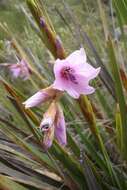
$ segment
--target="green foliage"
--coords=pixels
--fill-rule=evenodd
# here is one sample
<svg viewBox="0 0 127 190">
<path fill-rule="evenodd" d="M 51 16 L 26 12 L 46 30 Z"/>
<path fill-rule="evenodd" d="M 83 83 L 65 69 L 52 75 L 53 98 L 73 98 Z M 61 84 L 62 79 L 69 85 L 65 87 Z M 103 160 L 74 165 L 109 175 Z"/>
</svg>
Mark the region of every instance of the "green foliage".
<svg viewBox="0 0 127 190">
<path fill-rule="evenodd" d="M 13 80 L 5 68 L 0 65 L 0 86 L 0 171 L 0 189 L 4 189 L 15 190 L 19 189 L 24 190 L 36 190 L 43 189 L 48 190 L 52 189 L 79 190 L 127 190 L 127 118 L 126 111 L 127 107 L 126 103 L 127 89 L 126 58 L 126 27 L 127 5 L 125 0 L 111 0 L 108 6 L 102 3 L 104 1 L 96 0 L 96 2 L 83 0 L 61 1 L 26 0 L 26 2 L 21 2 L 17 0 L 15 3 L 15 8 L 11 5 L 12 1 L 7 4 L 2 5 L 3 9 L 0 13 L 0 29 L 1 33 L 0 52 L 0 57 L 1 63 L 6 62 L 16 62 L 18 58 L 26 60 L 33 73 L 28 81 L 23 81 L 19 79 Z M 37 108 L 25 109 L 22 103 L 28 97 L 38 90 L 47 86 L 53 82 L 53 60 L 57 58 L 65 58 L 67 54 L 80 47 L 81 45 L 85 47 L 89 63 L 96 67 L 101 65 L 101 72 L 99 78 L 92 83 L 97 88 L 95 94 L 88 96 L 82 96 L 76 101 L 65 95 L 61 98 L 61 102 L 64 112 L 66 120 L 68 143 L 64 149 L 54 140 L 53 146 L 47 151 L 43 150 L 42 143 L 43 135 L 38 128 L 43 114 L 47 110 L 48 103 Z M 63 44 L 57 47 L 56 42 L 61 37 Z M 40 17 L 45 21 L 45 27 L 42 27 L 40 23 Z M 120 36 L 115 35 L 119 28 Z M 9 45 L 8 41 L 12 42 Z"/>
</svg>

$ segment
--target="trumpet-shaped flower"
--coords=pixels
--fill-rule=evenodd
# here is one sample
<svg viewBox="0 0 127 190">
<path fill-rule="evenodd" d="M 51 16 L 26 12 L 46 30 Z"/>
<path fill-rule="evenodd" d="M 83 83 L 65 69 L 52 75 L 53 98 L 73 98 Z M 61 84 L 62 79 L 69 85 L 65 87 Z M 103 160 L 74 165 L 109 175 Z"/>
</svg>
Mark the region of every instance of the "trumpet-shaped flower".
<svg viewBox="0 0 127 190">
<path fill-rule="evenodd" d="M 98 75 L 100 71 L 100 67 L 96 69 L 94 67 L 87 63 L 85 51 L 82 47 L 80 50 L 77 50 L 71 54 L 65 59 L 62 60 L 58 59 L 55 62 L 54 68 L 55 80 L 53 84 L 53 87 L 61 91 L 67 91 L 68 94 L 74 98 L 79 98 L 80 94 L 82 94 L 87 95 L 92 93 L 96 90 L 91 86 L 90 87 L 89 82 L 92 78 L 93 80 Z"/>
</svg>

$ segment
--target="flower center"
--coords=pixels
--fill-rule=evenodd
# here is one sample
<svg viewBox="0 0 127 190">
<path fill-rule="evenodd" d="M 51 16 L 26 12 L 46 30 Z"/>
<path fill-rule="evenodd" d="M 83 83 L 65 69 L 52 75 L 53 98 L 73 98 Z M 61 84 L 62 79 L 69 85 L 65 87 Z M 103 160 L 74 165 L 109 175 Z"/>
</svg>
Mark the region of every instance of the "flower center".
<svg viewBox="0 0 127 190">
<path fill-rule="evenodd" d="M 75 72 L 72 68 L 68 67 L 64 67 L 61 71 L 61 77 L 67 80 L 69 80 L 74 83 L 77 84 L 78 84 L 78 83 L 75 76 L 74 77 Z"/>
</svg>

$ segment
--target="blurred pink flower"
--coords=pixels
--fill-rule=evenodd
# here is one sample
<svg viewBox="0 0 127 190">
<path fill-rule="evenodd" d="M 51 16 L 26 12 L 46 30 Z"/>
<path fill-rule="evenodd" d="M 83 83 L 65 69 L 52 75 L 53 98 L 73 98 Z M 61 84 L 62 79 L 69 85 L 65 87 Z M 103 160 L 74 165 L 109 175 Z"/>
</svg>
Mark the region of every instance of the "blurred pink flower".
<svg viewBox="0 0 127 190">
<path fill-rule="evenodd" d="M 79 98 L 80 94 L 84 94 L 85 95 L 93 93 L 95 90 L 93 87 L 89 86 L 89 82 L 90 80 L 96 78 L 100 71 L 100 67 L 96 69 L 89 64 L 87 63 L 85 50 L 82 48 L 79 50 L 77 50 L 71 54 L 65 59 L 63 60 L 57 59 L 55 62 L 54 68 L 55 80 L 53 84 L 53 87 L 61 91 L 67 91 L 68 94 L 74 98 Z"/>
<path fill-rule="evenodd" d="M 29 77 L 31 73 L 31 71 L 26 61 L 22 59 L 19 63 L 15 64 L 9 64 L 8 67 L 13 77 L 16 78 L 20 77 L 21 78 L 24 80 L 27 80 Z"/>
<path fill-rule="evenodd" d="M 41 130 L 44 134 L 43 142 L 43 146 L 45 150 L 51 147 L 54 137 L 55 137 L 57 141 L 58 141 L 60 145 L 65 146 L 67 144 L 66 135 L 66 129 L 64 117 L 62 109 L 59 104 L 55 102 L 55 103 L 53 102 L 50 106 L 46 113 L 45 113 L 42 121 L 40 125 L 40 128 Z"/>
<path fill-rule="evenodd" d="M 51 85 L 50 87 L 48 87 L 39 91 L 32 96 L 24 102 L 23 103 L 25 106 L 25 108 L 28 108 L 40 105 L 41 104 L 50 100 L 54 100 L 52 99 L 60 92 L 56 89 L 53 89 Z"/>
</svg>

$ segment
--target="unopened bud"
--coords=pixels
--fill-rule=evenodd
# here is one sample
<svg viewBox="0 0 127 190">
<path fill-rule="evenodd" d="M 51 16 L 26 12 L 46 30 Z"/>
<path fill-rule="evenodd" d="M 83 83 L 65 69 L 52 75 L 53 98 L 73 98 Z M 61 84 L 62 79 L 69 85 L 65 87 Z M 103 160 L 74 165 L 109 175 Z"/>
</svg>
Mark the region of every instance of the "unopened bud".
<svg viewBox="0 0 127 190">
<path fill-rule="evenodd" d="M 32 96 L 23 103 L 25 106 L 25 108 L 29 108 L 32 107 L 37 106 L 50 100 L 52 100 L 56 97 L 59 92 L 59 90 L 53 89 L 50 85 L 50 87 L 43 89 L 39 91 Z"/>
</svg>

